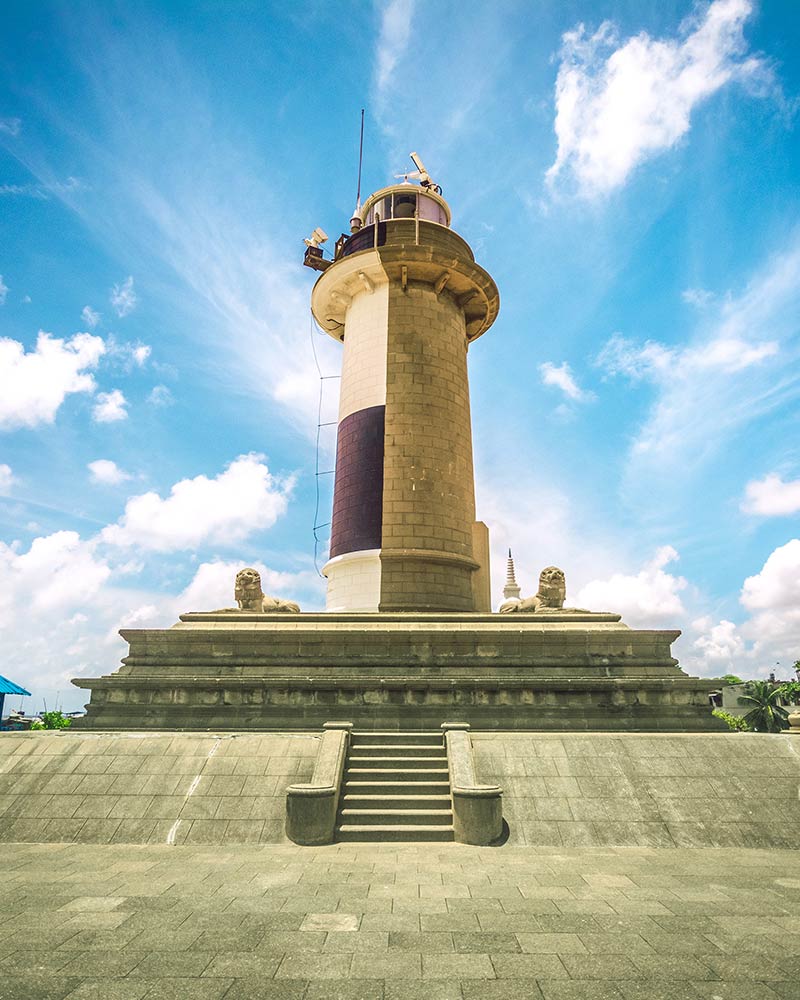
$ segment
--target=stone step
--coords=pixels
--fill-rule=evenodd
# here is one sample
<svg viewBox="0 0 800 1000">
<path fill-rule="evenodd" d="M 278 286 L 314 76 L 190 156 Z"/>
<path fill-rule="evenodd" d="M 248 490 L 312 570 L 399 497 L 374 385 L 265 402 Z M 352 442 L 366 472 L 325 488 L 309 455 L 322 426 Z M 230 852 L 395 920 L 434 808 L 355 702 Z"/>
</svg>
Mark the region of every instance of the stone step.
<svg viewBox="0 0 800 1000">
<path fill-rule="evenodd" d="M 344 824 L 338 828 L 337 837 L 338 842 L 368 842 L 385 841 L 420 842 L 438 841 L 443 842 L 452 842 L 454 838 L 453 826 L 399 824 L 380 826 L 353 824 Z"/>
<path fill-rule="evenodd" d="M 386 756 L 390 755 L 403 758 L 414 757 L 437 757 L 442 758 L 446 757 L 446 749 L 440 744 L 436 745 L 428 744 L 411 745 L 397 744 L 360 744 L 351 748 L 351 753 L 360 756 Z"/>
<path fill-rule="evenodd" d="M 443 739 L 441 732 L 418 731 L 414 732 L 386 731 L 380 732 L 359 731 L 351 733 L 351 746 L 363 743 L 382 744 L 388 743 L 409 745 L 428 744 L 442 745 Z"/>
<path fill-rule="evenodd" d="M 434 781 L 417 780 L 411 781 L 399 781 L 389 780 L 385 781 L 351 780 L 346 780 L 343 785 L 344 795 L 362 795 L 390 796 L 405 795 L 442 796 L 450 800 L 450 787 L 448 780 Z"/>
<path fill-rule="evenodd" d="M 407 809 L 353 809 L 347 808 L 340 811 L 340 824 L 346 824 L 381 826 L 390 825 L 396 823 L 407 825 L 445 825 L 452 826 L 453 819 L 451 810 Z"/>
<path fill-rule="evenodd" d="M 446 760 L 445 756 L 405 757 L 396 755 L 372 756 L 363 756 L 352 752 L 347 759 L 348 769 L 376 768 L 381 769 L 401 767 L 409 770 L 423 768 L 421 769 L 440 766 Z"/>
<path fill-rule="evenodd" d="M 382 789 L 380 793 L 357 793 L 345 792 L 340 801 L 343 809 L 373 809 L 377 808 L 388 809 L 424 809 L 451 810 L 451 797 L 447 794 L 396 794 L 386 793 L 383 786 L 378 786 Z"/>
<path fill-rule="evenodd" d="M 449 773 L 447 768 L 417 768 L 409 769 L 403 766 L 397 767 L 355 767 L 347 766 L 345 773 L 345 781 L 362 780 L 393 782 L 401 781 L 408 782 L 421 782 L 428 781 L 447 782 L 449 787 Z"/>
</svg>

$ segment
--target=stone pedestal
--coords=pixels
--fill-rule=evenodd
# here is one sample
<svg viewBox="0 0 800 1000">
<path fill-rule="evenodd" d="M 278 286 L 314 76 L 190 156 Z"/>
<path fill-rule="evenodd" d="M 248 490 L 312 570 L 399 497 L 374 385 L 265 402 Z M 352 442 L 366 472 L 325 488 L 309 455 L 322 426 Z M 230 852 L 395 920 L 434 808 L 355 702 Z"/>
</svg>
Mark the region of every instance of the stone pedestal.
<svg viewBox="0 0 800 1000">
<path fill-rule="evenodd" d="M 73 683 L 92 692 L 83 726 L 96 729 L 176 729 L 253 730 L 319 728 L 333 716 L 351 719 L 358 728 L 393 729 L 435 728 L 453 716 L 477 729 L 512 730 L 698 731 L 725 728 L 710 713 L 708 694 L 714 683 L 684 675 L 670 651 L 679 631 L 630 629 L 614 614 L 568 614 L 555 612 L 530 615 L 384 613 L 308 614 L 190 613 L 169 629 L 122 629 L 131 651 L 117 672 L 101 677 L 76 679 Z"/>
</svg>

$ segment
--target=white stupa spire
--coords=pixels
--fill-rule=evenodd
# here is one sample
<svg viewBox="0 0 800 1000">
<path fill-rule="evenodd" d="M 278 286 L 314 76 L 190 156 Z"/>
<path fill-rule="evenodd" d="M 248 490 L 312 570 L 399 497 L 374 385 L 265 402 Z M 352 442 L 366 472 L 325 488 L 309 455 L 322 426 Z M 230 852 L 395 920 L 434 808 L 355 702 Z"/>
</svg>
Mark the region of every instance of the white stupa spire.
<svg viewBox="0 0 800 1000">
<path fill-rule="evenodd" d="M 510 547 L 508 551 L 507 568 L 507 574 L 503 594 L 505 600 L 520 600 L 520 588 L 516 581 L 514 563 Z"/>
</svg>

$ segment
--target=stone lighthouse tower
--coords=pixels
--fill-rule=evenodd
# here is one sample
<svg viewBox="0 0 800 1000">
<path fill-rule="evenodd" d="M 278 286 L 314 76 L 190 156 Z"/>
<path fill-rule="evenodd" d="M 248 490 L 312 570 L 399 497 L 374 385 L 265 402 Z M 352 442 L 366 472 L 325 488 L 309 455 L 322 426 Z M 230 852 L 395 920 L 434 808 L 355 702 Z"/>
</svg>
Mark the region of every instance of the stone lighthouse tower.
<svg viewBox="0 0 800 1000">
<path fill-rule="evenodd" d="M 488 539 L 485 525 L 476 521 L 467 359 L 468 346 L 492 326 L 499 309 L 498 289 L 489 274 L 476 264 L 470 246 L 450 227 L 451 209 L 423 169 L 420 186 L 406 182 L 381 189 L 368 198 L 351 221 L 351 235 L 338 241 L 334 262 L 316 262 L 323 270 L 312 292 L 312 311 L 320 327 L 344 344 L 330 551 L 326 566 L 328 611 L 470 612 L 490 610 Z"/>
</svg>

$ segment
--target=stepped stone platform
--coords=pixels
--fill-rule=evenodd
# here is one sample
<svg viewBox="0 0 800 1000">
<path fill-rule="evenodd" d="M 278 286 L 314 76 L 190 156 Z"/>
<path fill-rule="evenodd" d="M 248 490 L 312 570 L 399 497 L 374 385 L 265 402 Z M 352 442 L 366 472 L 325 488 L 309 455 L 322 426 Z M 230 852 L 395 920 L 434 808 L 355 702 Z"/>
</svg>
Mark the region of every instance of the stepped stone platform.
<svg viewBox="0 0 800 1000">
<path fill-rule="evenodd" d="M 582 846 L 795 848 L 800 827 L 800 737 L 787 734 L 670 734 L 475 732 L 471 733 L 477 780 L 503 787 L 503 815 L 508 826 L 507 846 L 569 848 Z M 0 733 L 0 842 L 194 845 L 285 844 L 286 788 L 311 778 L 322 733 L 222 734 L 127 733 L 95 734 L 66 732 Z M 425 790 L 442 795 L 443 782 L 437 782 Z M 364 794 L 385 794 L 385 789 L 363 789 Z M 346 787 L 343 806 L 353 789 Z"/>
<path fill-rule="evenodd" d="M 92 692 L 83 726 L 94 730 L 142 728 L 240 730 L 318 729 L 329 718 L 346 718 L 365 729 L 435 729 L 448 717 L 465 721 L 475 730 L 545 730 L 714 731 L 725 727 L 710 714 L 708 695 L 715 682 L 684 675 L 670 651 L 678 630 L 631 630 L 616 614 L 553 612 L 507 615 L 468 613 L 322 613 L 318 614 L 188 613 L 170 629 L 122 629 L 131 650 L 118 671 L 101 677 L 75 679 L 73 683 Z"/>
</svg>

